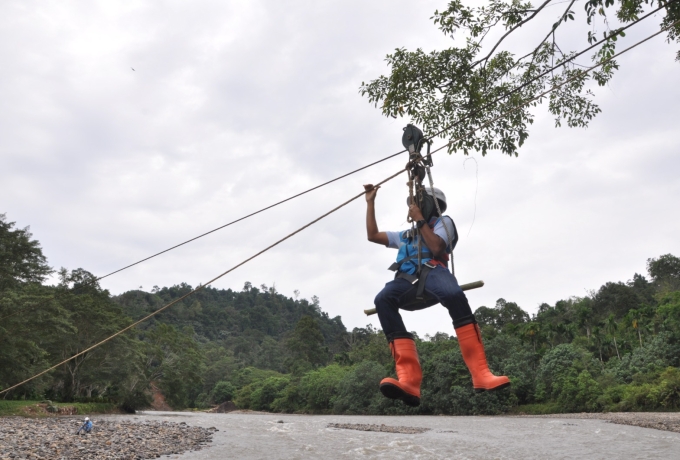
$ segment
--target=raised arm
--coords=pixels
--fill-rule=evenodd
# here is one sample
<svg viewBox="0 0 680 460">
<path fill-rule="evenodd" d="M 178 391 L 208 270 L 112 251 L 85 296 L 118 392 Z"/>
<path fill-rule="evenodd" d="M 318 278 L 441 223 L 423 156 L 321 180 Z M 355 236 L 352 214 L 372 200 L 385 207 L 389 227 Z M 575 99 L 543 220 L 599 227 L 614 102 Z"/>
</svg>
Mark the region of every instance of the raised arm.
<svg viewBox="0 0 680 460">
<path fill-rule="evenodd" d="M 371 242 L 387 246 L 389 241 L 386 233 L 379 231 L 375 215 L 375 198 L 379 187 L 375 187 L 371 184 L 368 184 L 363 186 L 366 191 L 366 198 L 367 206 L 366 221 L 367 239 Z"/>
</svg>

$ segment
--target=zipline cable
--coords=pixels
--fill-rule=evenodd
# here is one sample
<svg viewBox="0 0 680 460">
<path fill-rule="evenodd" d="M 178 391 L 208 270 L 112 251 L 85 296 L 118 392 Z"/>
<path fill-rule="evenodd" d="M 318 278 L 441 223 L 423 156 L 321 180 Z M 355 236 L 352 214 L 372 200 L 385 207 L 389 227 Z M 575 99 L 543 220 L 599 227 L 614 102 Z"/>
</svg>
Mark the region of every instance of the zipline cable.
<svg viewBox="0 0 680 460">
<path fill-rule="evenodd" d="M 77 286 L 80 288 L 93 284 L 103 279 L 149 260 L 203 237 L 270 209 L 301 196 L 323 187 L 344 178 L 404 153 L 406 149 L 398 152 L 361 167 L 301 192 L 279 201 L 221 226 L 211 230 L 178 244 L 121 268 L 104 275 L 85 282 Z M 49 301 L 54 299 L 58 295 L 55 295 L 46 300 L 37 304 L 29 305 L 23 308 L 19 308 L 12 313 L 0 318 L 0 322 L 19 313 L 25 308 L 34 308 L 45 304 Z"/>
<path fill-rule="evenodd" d="M 164 250 L 121 268 L 97 278 L 98 281 L 151 259 L 215 232 L 270 209 L 330 184 L 344 178 L 371 167 L 387 160 L 395 157 L 402 153 L 406 152 L 406 149 L 398 152 L 361 167 L 313 187 L 272 204 L 228 223 L 197 236 Z"/>
<path fill-rule="evenodd" d="M 96 282 L 163 254 L 248 218 L 280 205 L 361 171 L 395 157 L 408 151 L 404 149 L 400 151 L 344 174 L 301 192 L 284 199 L 211 230 L 161 251 L 95 279 Z M 679 0 L 670 0 L 670 1 L 627 25 L 588 47 L 571 57 L 506 93 L 489 102 L 476 111 L 471 114 L 474 115 L 487 109 L 494 104 L 520 91 L 532 83 L 553 71 L 565 65 L 608 40 L 614 35 L 626 30 L 651 16 L 667 6 Z M 435 134 L 429 136 L 427 139 L 431 140 L 461 123 L 465 118 L 457 121 Z"/>
<path fill-rule="evenodd" d="M 108 337 L 80 352 L 41 372 L 21 382 L 1 391 L 0 394 L 5 393 L 26 383 L 92 350 L 120 335 L 154 316 L 202 289 L 243 265 L 271 249 L 295 235 L 364 195 L 367 191 L 363 191 L 355 196 L 282 238 L 250 257 L 235 265 L 226 271 L 215 277 L 206 283 L 201 285 L 184 295 L 176 299 Z M 381 185 L 396 177 L 407 169 L 405 168 L 376 184 L 376 187 Z"/>
<path fill-rule="evenodd" d="M 123 271 L 213 233 L 287 202 L 373 166 L 406 152 L 408 150 L 402 150 L 320 184 L 241 217 L 230 222 L 182 242 L 99 277 L 81 284 L 79 288 L 95 283 L 103 279 Z M 467 115 L 474 116 L 506 98 L 520 91 L 532 83 L 553 71 L 565 65 L 608 40 L 614 35 L 624 31 L 679 0 L 670 0 L 663 5 L 623 27 L 610 34 L 606 37 L 556 65 L 517 87 L 489 102 L 480 108 Z M 466 118 L 462 118 L 426 138 L 430 141 L 463 122 Z M 20 308 L 0 319 L 2 321 L 17 314 L 27 308 L 33 308 L 43 305 L 49 300 L 53 300 L 56 296 L 52 296 L 46 301 Z"/>
<path fill-rule="evenodd" d="M 120 335 L 182 300 L 199 291 L 231 272 L 288 239 L 359 198 L 368 192 L 363 191 L 336 207 L 255 254 L 239 263 L 206 283 L 201 285 L 188 293 L 156 310 L 148 315 L 84 350 L 35 375 L 1 391 L 0 394 L 5 393 L 39 377 L 56 368 L 94 349 Z M 631 50 L 680 23 L 679 20 L 605 60 L 586 69 L 545 91 L 539 95 L 521 102 L 515 107 L 484 123 L 466 134 L 471 134 L 510 114 L 556 90 L 587 73 L 609 62 L 615 58 Z M 408 168 L 404 168 L 378 183 L 374 186 L 379 186 L 396 177 Z M 466 136 L 451 140 L 429 154 L 434 154 Z"/>
</svg>

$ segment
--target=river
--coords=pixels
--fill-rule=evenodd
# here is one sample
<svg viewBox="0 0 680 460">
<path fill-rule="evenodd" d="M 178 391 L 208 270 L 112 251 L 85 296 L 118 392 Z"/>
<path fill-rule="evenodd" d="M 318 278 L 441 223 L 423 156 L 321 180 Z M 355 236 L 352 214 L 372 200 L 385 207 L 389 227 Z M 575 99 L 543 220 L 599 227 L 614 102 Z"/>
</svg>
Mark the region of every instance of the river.
<svg viewBox="0 0 680 460">
<path fill-rule="evenodd" d="M 217 428 L 212 444 L 204 450 L 169 457 L 183 460 L 236 459 L 343 459 L 360 458 L 393 459 L 613 459 L 680 459 L 680 434 L 646 428 L 614 424 L 601 420 L 570 418 L 478 417 L 432 416 L 334 416 L 245 413 L 240 412 L 223 414 L 179 412 L 141 412 L 133 416 L 116 416 L 141 422 L 145 420 L 164 420 L 198 426 Z M 418 434 L 403 434 L 328 428 L 329 424 L 369 424 L 426 428 L 430 430 Z"/>
</svg>

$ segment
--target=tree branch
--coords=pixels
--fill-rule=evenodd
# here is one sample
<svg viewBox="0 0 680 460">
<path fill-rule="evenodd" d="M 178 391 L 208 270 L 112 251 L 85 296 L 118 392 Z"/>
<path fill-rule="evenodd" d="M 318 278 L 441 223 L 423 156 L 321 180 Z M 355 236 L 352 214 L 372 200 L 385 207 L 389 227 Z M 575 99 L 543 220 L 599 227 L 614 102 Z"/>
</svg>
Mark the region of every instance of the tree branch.
<svg viewBox="0 0 680 460">
<path fill-rule="evenodd" d="M 550 37 L 554 32 L 559 25 L 564 19 L 569 12 L 576 0 L 572 0 L 569 4 L 560 18 L 553 26 L 549 33 L 546 36 L 533 51 L 522 57 L 518 59 L 518 62 L 526 58 L 535 54 L 539 49 Z M 533 64 L 533 58 L 532 61 Z"/>
<path fill-rule="evenodd" d="M 553 0 L 546 0 L 542 5 L 535 10 L 533 14 L 522 21 L 513 27 L 500 38 L 494 46 L 487 56 L 479 60 L 470 67 L 473 68 L 482 62 L 487 61 L 493 54 L 498 47 L 504 40 L 506 38 L 517 29 L 531 20 L 536 17 L 539 12 L 549 4 Z"/>
</svg>

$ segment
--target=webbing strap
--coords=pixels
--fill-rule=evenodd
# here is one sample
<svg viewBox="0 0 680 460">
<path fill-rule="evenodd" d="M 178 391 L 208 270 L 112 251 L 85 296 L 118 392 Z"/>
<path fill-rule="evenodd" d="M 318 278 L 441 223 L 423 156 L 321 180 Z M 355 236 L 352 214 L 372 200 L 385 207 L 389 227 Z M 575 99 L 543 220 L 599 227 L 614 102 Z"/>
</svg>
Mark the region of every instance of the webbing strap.
<svg viewBox="0 0 680 460">
<path fill-rule="evenodd" d="M 404 272 L 398 271 L 395 275 L 395 279 L 400 278 L 406 279 L 408 281 L 412 284 L 416 284 L 414 283 L 418 281 L 418 276 L 409 274 Z"/>
<path fill-rule="evenodd" d="M 417 254 L 406 257 L 398 262 L 393 263 L 388 269 L 392 271 L 396 271 L 405 263 L 412 260 L 417 258 L 418 256 Z M 433 254 L 429 251 L 423 251 L 419 254 L 421 254 L 421 258 L 433 258 Z"/>
<path fill-rule="evenodd" d="M 429 262 L 422 265 L 416 275 L 411 275 L 407 273 L 398 271 L 395 276 L 395 279 L 400 278 L 406 279 L 408 281 L 412 284 L 417 284 L 416 291 L 416 300 L 423 300 L 425 297 L 425 287 L 427 278 L 429 274 L 435 267 L 435 265 L 430 265 Z"/>
<path fill-rule="evenodd" d="M 424 299 L 424 295 L 426 280 L 430 272 L 435 267 L 426 263 L 421 266 L 420 270 L 417 288 L 416 293 L 416 299 L 420 300 Z"/>
</svg>

